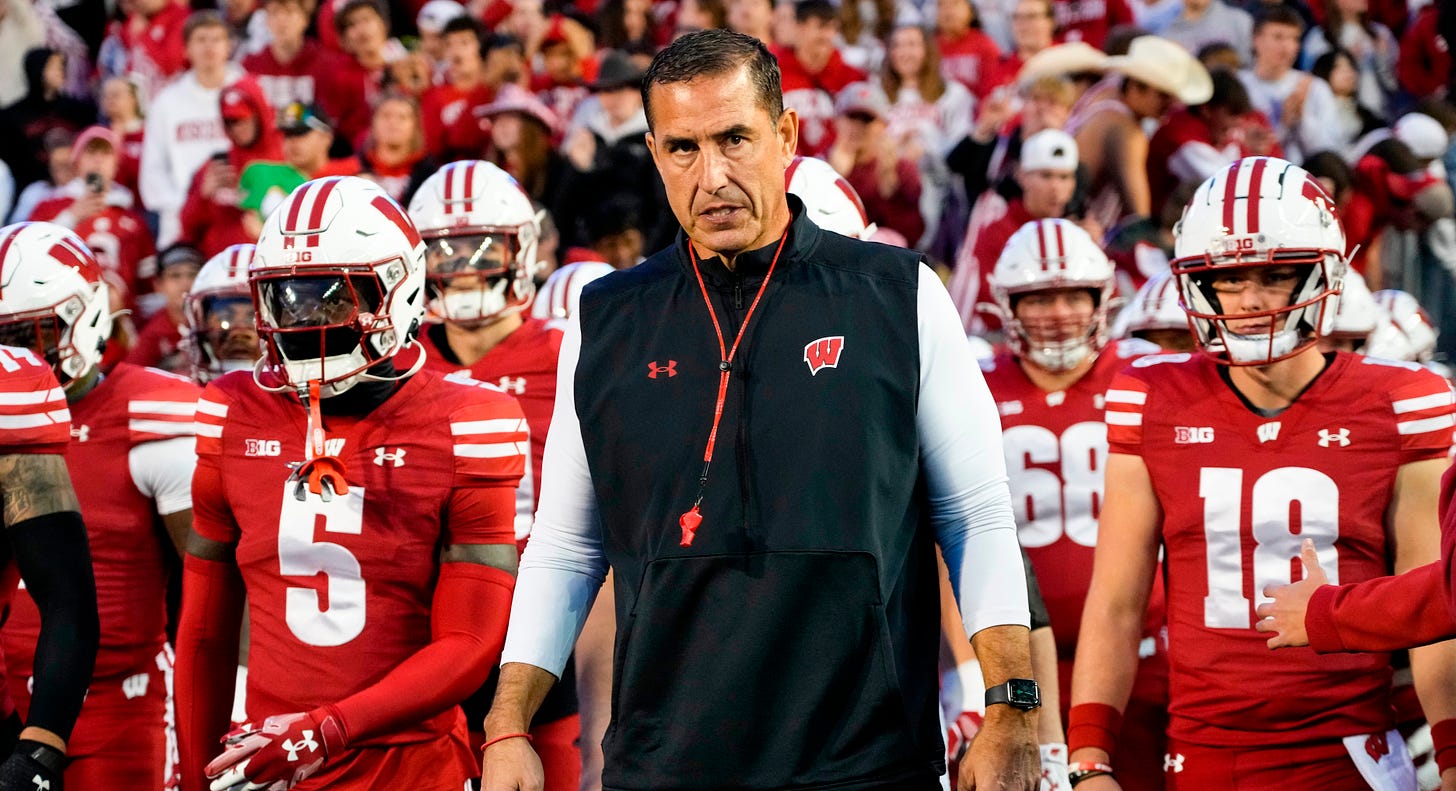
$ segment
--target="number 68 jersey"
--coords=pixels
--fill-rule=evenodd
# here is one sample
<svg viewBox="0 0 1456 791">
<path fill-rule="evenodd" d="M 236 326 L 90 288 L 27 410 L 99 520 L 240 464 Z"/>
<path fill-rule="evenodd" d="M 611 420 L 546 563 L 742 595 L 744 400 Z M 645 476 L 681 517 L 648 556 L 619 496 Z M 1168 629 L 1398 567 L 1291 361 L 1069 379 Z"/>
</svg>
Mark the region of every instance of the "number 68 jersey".
<svg viewBox="0 0 1456 791">
<path fill-rule="evenodd" d="M 194 488 L 195 530 L 207 539 L 236 544 L 236 561 L 246 588 L 251 632 L 247 697 L 248 717 L 254 720 L 338 701 L 374 683 L 431 641 L 431 605 L 442 543 L 450 543 L 452 502 L 462 490 L 485 487 L 514 488 L 524 473 L 530 441 L 523 414 L 512 397 L 474 380 L 421 371 L 367 416 L 347 421 L 327 418 L 326 451 L 344 462 L 348 492 L 325 500 L 289 481 L 291 463 L 305 459 L 306 411 L 292 395 L 265 392 L 243 371 L 211 382 L 198 403 L 199 486 Z M 426 741 L 450 732 L 461 715 L 453 708 L 412 729 L 368 742 L 393 744 Z M 505 518 L 498 543 L 513 544 L 510 518 Z"/>
<path fill-rule="evenodd" d="M 1109 451 L 1142 457 L 1161 508 L 1170 656 L 1170 738 L 1212 746 L 1272 745 L 1322 741 L 1391 728 L 1389 656 L 1384 654 L 1316 655 L 1309 647 L 1271 652 L 1253 627 L 1265 585 L 1288 583 L 1302 576 L 1299 555 L 1302 539 L 1311 538 L 1332 584 L 1349 583 L 1390 574 L 1393 545 L 1384 523 L 1401 465 L 1448 456 L 1456 423 L 1452 391 L 1443 379 L 1417 366 L 1340 353 L 1288 409 L 1266 418 L 1246 405 L 1205 355 L 1174 354 L 1142 358 L 1117 377 L 1106 395 Z"/>
</svg>

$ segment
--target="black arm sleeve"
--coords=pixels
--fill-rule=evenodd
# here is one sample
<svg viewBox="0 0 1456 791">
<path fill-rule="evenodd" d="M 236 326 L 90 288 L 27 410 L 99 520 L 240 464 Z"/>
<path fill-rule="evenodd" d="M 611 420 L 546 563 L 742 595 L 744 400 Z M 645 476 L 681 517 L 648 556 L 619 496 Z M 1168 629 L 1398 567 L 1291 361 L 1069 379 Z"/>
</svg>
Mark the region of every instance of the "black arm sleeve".
<svg viewBox="0 0 1456 791">
<path fill-rule="evenodd" d="M 68 740 L 91 680 L 99 641 L 99 622 L 94 578 L 86 531 L 80 514 L 70 511 L 53 513 L 18 522 L 6 531 L 19 571 L 41 615 L 41 627 L 34 658 L 34 687 L 27 725 L 44 728 Z"/>
<path fill-rule="evenodd" d="M 1027 584 L 1027 592 L 1030 615 L 1030 627 L 1033 631 L 1037 629 L 1051 626 L 1049 615 L 1039 587 L 1039 583 L 1028 556 L 1023 548 L 1021 552 Z"/>
</svg>

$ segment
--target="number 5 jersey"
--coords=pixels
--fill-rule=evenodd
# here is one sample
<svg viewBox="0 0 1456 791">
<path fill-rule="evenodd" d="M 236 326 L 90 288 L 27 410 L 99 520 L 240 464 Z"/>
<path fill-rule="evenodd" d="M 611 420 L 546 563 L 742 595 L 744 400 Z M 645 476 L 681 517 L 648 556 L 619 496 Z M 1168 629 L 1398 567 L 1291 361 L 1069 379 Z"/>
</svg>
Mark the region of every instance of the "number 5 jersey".
<svg viewBox="0 0 1456 791">
<path fill-rule="evenodd" d="M 1170 655 L 1170 738 L 1210 746 L 1259 746 L 1315 742 L 1391 728 L 1389 656 L 1384 654 L 1318 656 L 1309 647 L 1270 652 L 1254 625 L 1264 586 L 1288 583 L 1301 577 L 1300 543 L 1312 538 L 1332 584 L 1389 575 L 1395 546 L 1385 524 L 1401 465 L 1448 456 L 1456 423 L 1452 392 L 1444 380 L 1419 366 L 1339 353 L 1288 409 L 1265 416 L 1251 408 L 1221 376 L 1217 364 L 1204 355 L 1161 355 L 1140 359 L 1115 379 L 1106 395 L 1109 451 L 1142 457 L 1161 507 Z"/>
</svg>

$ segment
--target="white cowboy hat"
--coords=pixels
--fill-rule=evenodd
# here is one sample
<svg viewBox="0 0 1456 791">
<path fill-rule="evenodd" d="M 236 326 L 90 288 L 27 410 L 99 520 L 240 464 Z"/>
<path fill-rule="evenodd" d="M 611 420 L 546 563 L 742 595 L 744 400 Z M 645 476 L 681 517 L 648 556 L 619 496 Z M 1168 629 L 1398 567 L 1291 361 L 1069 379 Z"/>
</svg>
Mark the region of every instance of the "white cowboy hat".
<svg viewBox="0 0 1456 791">
<path fill-rule="evenodd" d="M 1023 87 L 1044 77 L 1069 75 L 1084 72 L 1102 72 L 1106 68 L 1108 57 L 1105 53 L 1081 41 L 1052 46 L 1033 55 L 1025 61 L 1017 75 L 1017 83 Z"/>
<path fill-rule="evenodd" d="M 1131 43 L 1127 55 L 1107 58 L 1107 70 L 1118 72 L 1172 96 L 1185 105 L 1192 106 L 1203 104 L 1211 98 L 1213 90 L 1212 80 L 1206 68 L 1180 44 L 1164 38 L 1149 35 L 1136 38 Z"/>
</svg>

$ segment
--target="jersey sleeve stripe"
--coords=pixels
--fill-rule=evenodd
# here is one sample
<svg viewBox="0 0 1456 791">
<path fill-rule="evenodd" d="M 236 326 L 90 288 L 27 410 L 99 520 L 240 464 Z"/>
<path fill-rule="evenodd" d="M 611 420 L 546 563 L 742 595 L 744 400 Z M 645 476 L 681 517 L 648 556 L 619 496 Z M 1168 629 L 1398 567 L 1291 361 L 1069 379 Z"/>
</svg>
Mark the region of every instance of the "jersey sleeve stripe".
<svg viewBox="0 0 1456 791">
<path fill-rule="evenodd" d="M 1456 404 L 1456 394 L 1448 391 L 1417 397 L 1394 401 L 1393 406 L 1394 412 L 1398 415 L 1428 409 Z"/>
<path fill-rule="evenodd" d="M 46 391 L 10 392 L 0 392 L 0 406 L 20 406 L 38 404 L 65 399 L 61 388 L 56 387 Z"/>
<path fill-rule="evenodd" d="M 218 418 L 226 418 L 228 413 L 228 405 L 212 401 L 205 398 L 200 398 L 196 404 L 195 411 L 198 413 Z"/>
<path fill-rule="evenodd" d="M 129 402 L 129 410 L 133 413 L 142 413 L 154 415 L 166 415 L 183 416 L 192 418 L 197 410 L 197 402 L 136 400 Z"/>
<path fill-rule="evenodd" d="M 131 419 L 129 423 L 129 429 L 134 432 L 172 436 L 191 436 L 196 432 L 195 423 L 191 421 L 179 422 L 152 420 L 143 420 Z"/>
<path fill-rule="evenodd" d="M 1397 430 L 1400 435 L 1420 434 L 1445 428 L 1456 426 L 1456 415 L 1446 414 L 1434 417 L 1416 420 L 1411 420 L 1397 423 Z"/>
<path fill-rule="evenodd" d="M 1147 393 L 1141 391 L 1117 389 L 1109 389 L 1104 396 L 1107 403 L 1117 403 L 1139 405 L 1146 405 Z"/>
<path fill-rule="evenodd" d="M 44 413 L 20 415 L 0 415 L 0 429 L 14 430 L 34 428 L 70 422 L 70 414 L 68 409 L 64 408 Z"/>
<path fill-rule="evenodd" d="M 529 453 L 529 442 L 525 441 L 504 442 L 481 444 L 458 444 L 454 446 L 454 455 L 458 457 L 471 458 L 504 458 L 516 455 L 524 456 Z"/>
<path fill-rule="evenodd" d="M 492 419 L 451 423 L 451 435 L 458 436 L 472 434 L 489 434 L 525 431 L 525 420 L 516 418 L 497 418 Z"/>
<path fill-rule="evenodd" d="M 222 425 L 216 425 L 199 422 L 195 424 L 195 432 L 198 437 L 220 439 L 223 429 Z"/>
<path fill-rule="evenodd" d="M 1111 426 L 1141 426 L 1143 421 L 1142 413 L 1120 412 L 1108 410 L 1105 414 L 1105 422 Z"/>
</svg>

